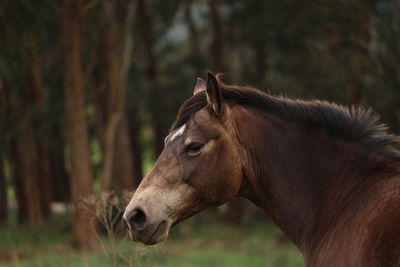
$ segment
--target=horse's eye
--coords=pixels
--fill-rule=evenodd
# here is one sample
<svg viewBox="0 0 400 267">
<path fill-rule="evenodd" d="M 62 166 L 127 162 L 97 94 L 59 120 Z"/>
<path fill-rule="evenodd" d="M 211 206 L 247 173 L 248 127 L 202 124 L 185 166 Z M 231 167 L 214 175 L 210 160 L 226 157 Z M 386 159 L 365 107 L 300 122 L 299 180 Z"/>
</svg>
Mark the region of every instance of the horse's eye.
<svg viewBox="0 0 400 267">
<path fill-rule="evenodd" d="M 185 152 L 192 154 L 199 152 L 200 150 L 203 146 L 203 144 L 196 142 L 192 142 L 185 147 Z"/>
</svg>

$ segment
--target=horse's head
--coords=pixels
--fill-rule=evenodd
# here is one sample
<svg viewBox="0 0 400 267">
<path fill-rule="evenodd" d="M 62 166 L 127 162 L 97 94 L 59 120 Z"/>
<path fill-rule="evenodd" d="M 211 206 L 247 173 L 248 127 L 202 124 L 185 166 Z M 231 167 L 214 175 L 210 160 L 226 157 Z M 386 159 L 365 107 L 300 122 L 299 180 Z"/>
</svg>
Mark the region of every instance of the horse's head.
<svg viewBox="0 0 400 267">
<path fill-rule="evenodd" d="M 192 98 L 183 104 L 171 132 L 165 139 L 165 146 L 151 171 L 142 181 L 132 198 L 124 213 L 124 219 L 129 229 L 132 238 L 147 244 L 154 244 L 166 240 L 171 226 L 191 216 L 208 207 L 219 205 L 238 195 L 242 180 L 242 170 L 238 151 L 232 135 L 234 124 L 229 106 L 225 104 L 216 77 L 209 72 L 207 82 L 199 78 Z"/>
</svg>

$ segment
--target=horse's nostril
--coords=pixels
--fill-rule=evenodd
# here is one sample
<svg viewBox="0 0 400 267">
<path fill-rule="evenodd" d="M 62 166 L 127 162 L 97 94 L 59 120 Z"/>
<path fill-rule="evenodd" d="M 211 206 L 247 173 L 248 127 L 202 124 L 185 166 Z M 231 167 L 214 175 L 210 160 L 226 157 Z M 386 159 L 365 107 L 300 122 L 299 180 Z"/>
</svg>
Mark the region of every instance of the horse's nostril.
<svg viewBox="0 0 400 267">
<path fill-rule="evenodd" d="M 138 208 L 137 208 L 133 210 L 129 218 L 129 223 L 133 229 L 133 230 L 138 231 L 142 230 L 145 227 L 146 223 L 146 216 L 142 209 Z"/>
</svg>

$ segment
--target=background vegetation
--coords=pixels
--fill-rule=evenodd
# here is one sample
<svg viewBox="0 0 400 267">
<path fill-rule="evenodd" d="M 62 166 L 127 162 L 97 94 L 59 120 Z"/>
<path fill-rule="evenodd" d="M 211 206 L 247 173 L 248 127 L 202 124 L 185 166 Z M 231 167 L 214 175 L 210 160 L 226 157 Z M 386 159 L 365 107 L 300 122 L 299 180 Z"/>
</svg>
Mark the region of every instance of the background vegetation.
<svg viewBox="0 0 400 267">
<path fill-rule="evenodd" d="M 308 99 L 320 98 L 348 105 L 362 105 L 371 107 L 380 114 L 393 133 L 400 132 L 400 2 L 396 0 L 353 0 L 315 1 L 199 0 L 186 1 L 136 0 L 2 0 L 0 7 L 0 266 L 131 266 L 302 266 L 300 253 L 248 202 L 234 201 L 228 205 L 201 215 L 179 226 L 167 244 L 149 248 L 127 241 L 119 224 L 119 214 L 125 202 L 124 191 L 133 191 L 162 149 L 164 138 L 181 102 L 191 95 L 196 77 L 204 75 L 206 70 L 225 73 L 225 82 L 253 86 L 270 93 Z"/>
</svg>

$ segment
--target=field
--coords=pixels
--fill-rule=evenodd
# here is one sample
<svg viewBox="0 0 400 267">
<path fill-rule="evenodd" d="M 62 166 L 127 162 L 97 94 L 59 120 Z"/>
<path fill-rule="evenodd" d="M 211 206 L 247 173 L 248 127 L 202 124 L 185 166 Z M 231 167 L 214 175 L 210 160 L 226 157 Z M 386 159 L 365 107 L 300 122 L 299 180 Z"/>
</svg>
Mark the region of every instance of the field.
<svg viewBox="0 0 400 267">
<path fill-rule="evenodd" d="M 286 239 L 273 224 L 265 219 L 257 219 L 255 224 L 254 219 L 246 221 L 239 227 L 216 221 L 216 214 L 206 212 L 180 224 L 173 229 L 168 241 L 155 246 L 148 247 L 122 238 L 116 238 L 112 240 L 104 236 L 102 237 L 103 251 L 96 253 L 78 253 L 72 249 L 69 243 L 71 238 L 68 234 L 69 216 L 55 216 L 45 228 L 39 230 L 15 228 L 11 226 L 1 228 L 0 233 L 0 266 L 30 267 L 37 266 L 61 267 L 66 266 L 186 266 L 270 266 L 283 267 L 288 266 L 292 267 L 303 266 L 301 255 L 291 242 Z"/>
</svg>

